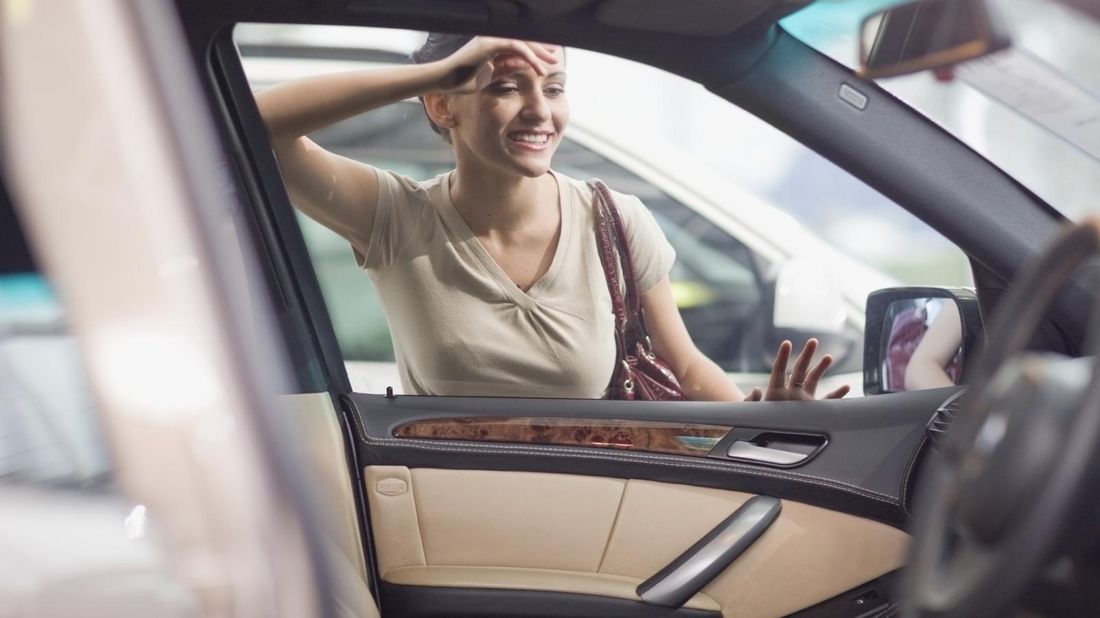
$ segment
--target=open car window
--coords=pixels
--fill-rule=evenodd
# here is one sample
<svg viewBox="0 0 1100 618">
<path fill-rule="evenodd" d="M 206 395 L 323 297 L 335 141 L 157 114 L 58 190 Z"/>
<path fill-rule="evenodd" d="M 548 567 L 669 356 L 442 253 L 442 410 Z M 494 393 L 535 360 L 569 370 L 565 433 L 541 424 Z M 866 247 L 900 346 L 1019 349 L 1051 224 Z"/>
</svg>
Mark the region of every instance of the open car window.
<svg viewBox="0 0 1100 618">
<path fill-rule="evenodd" d="M 862 381 L 864 302 L 869 291 L 898 284 L 969 285 L 971 275 L 964 255 L 952 244 L 879 194 L 784 134 L 688 81 L 639 64 L 581 50 L 569 50 L 571 122 L 554 160 L 554 169 L 576 179 L 601 178 L 614 189 L 640 198 L 677 254 L 670 275 L 674 298 L 694 343 L 744 389 L 763 385 L 779 340 L 818 337 L 837 360 L 825 386 L 852 385 L 858 394 Z M 371 280 L 358 266 L 346 241 L 299 212 L 298 218 L 354 391 L 403 392 L 386 315 Z M 255 91 L 298 77 L 335 71 L 402 64 L 423 38 L 423 33 L 362 28 L 241 24 L 234 33 L 251 86 Z M 419 102 L 410 100 L 363 114 L 314 133 L 311 138 L 327 150 L 422 182 L 454 169 L 450 147 L 430 129 Z M 604 102 L 607 91 L 633 102 L 630 115 Z M 657 87 L 666 92 L 661 101 L 678 100 L 671 108 L 645 93 Z M 825 314 L 842 316 L 825 327 L 821 327 Z"/>
</svg>

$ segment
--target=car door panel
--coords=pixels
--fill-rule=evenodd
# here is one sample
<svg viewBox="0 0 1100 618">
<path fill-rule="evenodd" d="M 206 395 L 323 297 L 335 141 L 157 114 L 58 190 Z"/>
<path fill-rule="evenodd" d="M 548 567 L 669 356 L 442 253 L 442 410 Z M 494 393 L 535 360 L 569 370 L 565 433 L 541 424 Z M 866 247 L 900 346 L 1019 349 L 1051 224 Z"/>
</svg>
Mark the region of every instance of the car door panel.
<svg viewBox="0 0 1100 618">
<path fill-rule="evenodd" d="M 930 416 L 956 389 L 939 389 L 841 402 L 722 404 L 562 400 L 350 395 L 342 399 L 352 423 L 376 546 L 383 611 L 412 616 L 432 616 L 433 608 L 449 607 L 452 615 L 488 615 L 503 602 L 516 616 L 631 615 L 630 604 L 638 605 L 637 586 L 671 563 L 753 495 L 780 497 L 781 515 L 753 545 L 692 599 L 690 611 L 706 612 L 716 604 L 723 615 L 779 616 L 812 607 L 901 568 L 907 552 L 908 495 Z M 827 445 L 800 467 L 780 468 L 703 456 L 633 451 L 618 440 L 583 432 L 558 446 L 554 432 L 528 433 L 529 443 L 457 439 L 472 421 L 501 419 L 547 427 L 555 420 L 574 425 L 662 425 L 732 427 L 731 435 L 744 428 L 827 436 Z M 437 438 L 396 437 L 410 422 L 437 420 Z"/>
<path fill-rule="evenodd" d="M 461 589 L 469 597 L 471 589 L 506 589 L 603 596 L 637 601 L 636 587 L 666 566 L 753 496 L 747 493 L 631 479 L 544 473 L 367 466 L 365 476 L 383 586 L 383 608 L 387 587 L 414 586 Z M 738 559 L 684 606 L 693 609 L 751 616 L 784 615 L 825 600 L 902 566 L 909 536 L 885 524 L 784 499 L 780 517 Z"/>
<path fill-rule="evenodd" d="M 383 583 L 383 602 L 387 608 L 385 617 L 412 618 L 553 618 L 561 616 L 584 618 L 722 618 L 722 614 L 716 611 L 683 608 L 675 609 L 646 605 L 637 601 L 604 596 L 530 590 L 482 589 L 418 586 L 402 586 Z"/>
<path fill-rule="evenodd" d="M 522 417 L 518 418 L 478 418 L 461 417 L 413 421 L 400 426 L 392 432 L 394 437 L 405 438 L 468 440 L 483 442 L 503 442 L 565 446 L 608 447 L 633 451 L 704 457 L 730 434 L 732 427 L 719 425 L 708 425 L 650 421 L 628 421 L 615 419 Z"/>
<path fill-rule="evenodd" d="M 596 596 L 638 602 L 637 588 L 643 580 L 636 577 L 619 576 L 605 573 L 566 571 L 537 568 L 476 566 L 440 566 L 431 565 L 398 568 L 389 572 L 383 581 L 392 587 L 407 586 L 444 588 L 487 589 L 533 591 Z M 684 608 L 710 612 L 720 612 L 719 602 L 699 592 L 684 604 Z"/>
<path fill-rule="evenodd" d="M 736 490 L 794 500 L 903 527 L 908 519 L 906 499 L 929 417 L 955 390 L 937 389 L 848 401 L 772 402 L 746 404 L 631 402 L 534 399 L 394 397 L 354 394 L 343 398 L 354 426 L 362 464 L 422 467 L 592 474 L 597 468 L 602 476 L 640 479 Z M 792 468 L 779 468 L 717 458 L 634 452 L 609 444 L 585 446 L 499 443 L 444 439 L 395 438 L 395 430 L 411 421 L 453 418 L 587 418 L 755 428 L 762 431 L 827 435 L 828 445 L 803 465 Z"/>
</svg>

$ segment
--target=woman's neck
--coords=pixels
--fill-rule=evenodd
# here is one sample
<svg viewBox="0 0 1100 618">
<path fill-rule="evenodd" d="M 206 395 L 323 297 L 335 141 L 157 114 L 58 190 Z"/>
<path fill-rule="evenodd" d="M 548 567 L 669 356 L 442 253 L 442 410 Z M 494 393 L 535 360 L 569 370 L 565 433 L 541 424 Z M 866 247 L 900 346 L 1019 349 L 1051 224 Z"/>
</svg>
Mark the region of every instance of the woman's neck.
<svg viewBox="0 0 1100 618">
<path fill-rule="evenodd" d="M 542 225 L 547 218 L 557 218 L 559 200 L 557 182 L 550 173 L 534 178 L 513 174 L 490 173 L 485 170 L 473 171 L 460 165 L 451 177 L 450 188 L 450 200 L 474 233 L 480 236 L 523 231 L 533 225 Z"/>
</svg>

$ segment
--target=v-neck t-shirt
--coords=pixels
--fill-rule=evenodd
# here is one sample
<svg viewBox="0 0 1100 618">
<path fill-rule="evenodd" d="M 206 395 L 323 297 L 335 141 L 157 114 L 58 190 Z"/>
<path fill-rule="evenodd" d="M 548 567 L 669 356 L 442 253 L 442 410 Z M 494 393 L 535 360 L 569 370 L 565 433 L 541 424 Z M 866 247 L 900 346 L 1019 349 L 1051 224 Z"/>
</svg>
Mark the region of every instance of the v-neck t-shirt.
<svg viewBox="0 0 1100 618">
<path fill-rule="evenodd" d="M 378 169 L 379 195 L 367 245 L 353 247 L 360 266 L 368 271 L 375 285 L 389 325 L 404 392 L 411 394 L 485 396 L 602 398 L 611 376 L 616 354 L 611 301 L 597 248 L 591 190 L 587 184 L 551 171 L 558 184 L 561 230 L 551 263 L 546 273 L 525 291 L 512 282 L 473 233 L 450 199 L 450 173 L 423 182 Z M 640 291 L 647 291 L 669 273 L 676 254 L 653 217 L 636 197 L 612 192 L 621 213 Z"/>
</svg>

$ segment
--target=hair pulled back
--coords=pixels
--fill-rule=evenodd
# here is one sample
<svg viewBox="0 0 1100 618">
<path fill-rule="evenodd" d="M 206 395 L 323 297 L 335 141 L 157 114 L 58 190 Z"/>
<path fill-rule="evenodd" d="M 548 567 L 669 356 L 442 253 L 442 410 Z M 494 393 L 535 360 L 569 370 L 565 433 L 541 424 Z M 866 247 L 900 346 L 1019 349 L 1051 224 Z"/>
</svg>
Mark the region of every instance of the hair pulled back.
<svg viewBox="0 0 1100 618">
<path fill-rule="evenodd" d="M 473 35 L 463 34 L 434 33 L 429 33 L 421 47 L 412 52 L 410 56 L 412 61 L 417 64 L 423 64 L 441 60 L 451 55 L 475 37 Z M 448 131 L 438 126 L 428 117 L 432 130 L 443 137 L 446 141 L 450 142 L 450 136 Z M 421 102 L 423 106 L 423 97 L 420 97 Z"/>
</svg>

